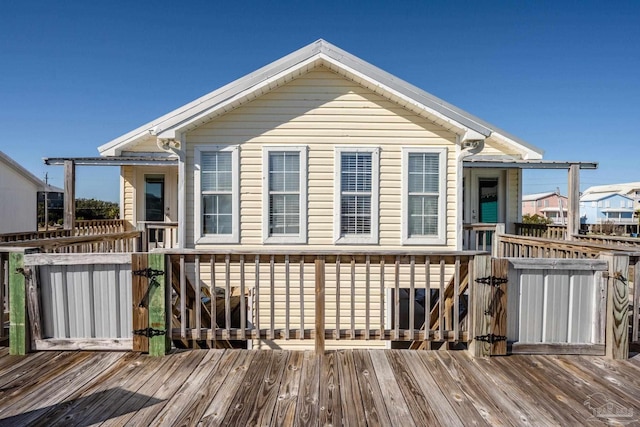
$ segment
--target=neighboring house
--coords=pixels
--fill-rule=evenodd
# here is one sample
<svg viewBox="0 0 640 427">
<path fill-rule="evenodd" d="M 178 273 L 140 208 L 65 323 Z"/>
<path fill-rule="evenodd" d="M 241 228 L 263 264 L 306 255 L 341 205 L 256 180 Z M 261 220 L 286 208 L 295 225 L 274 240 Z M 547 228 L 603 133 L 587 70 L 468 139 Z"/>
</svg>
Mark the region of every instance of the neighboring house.
<svg viewBox="0 0 640 427">
<path fill-rule="evenodd" d="M 540 193 L 525 195 L 522 198 L 522 215 L 539 215 L 547 218 L 552 221 L 553 224 L 558 224 L 565 225 L 567 222 L 568 202 L 568 198 L 559 194 L 556 192 L 548 192 L 544 193 Z"/>
<path fill-rule="evenodd" d="M 47 185 L 0 150 L 0 234 L 37 231 L 38 223 L 38 193 L 48 191 L 62 193 L 63 190 Z"/>
<path fill-rule="evenodd" d="M 325 250 L 329 251 L 400 250 L 454 251 L 463 249 L 463 228 L 479 223 L 505 223 L 507 233 L 515 231 L 515 222 L 521 222 L 522 168 L 570 169 L 573 174 L 580 168 L 596 168 L 594 163 L 542 161 L 542 150 L 326 42 L 319 40 L 258 70 L 119 137 L 99 147 L 100 158 L 46 159 L 49 164 L 65 164 L 65 169 L 72 172 L 74 165 L 113 165 L 121 167 L 121 216 L 134 228 L 143 228 L 149 220 L 177 224 L 178 247 L 208 250 Z M 277 288 L 285 286 L 283 276 L 277 274 Z M 284 312 L 283 304 L 275 307 L 277 319 Z M 208 277 L 200 276 L 202 282 L 211 283 Z M 312 281 L 304 286 L 313 290 Z"/>
<path fill-rule="evenodd" d="M 633 216 L 634 211 L 633 206 L 634 202 L 632 198 L 616 193 L 593 193 L 589 194 L 584 194 L 580 199 L 580 215 L 582 224 L 593 225 L 608 223 L 627 226 L 637 224 L 637 220 Z"/>
<path fill-rule="evenodd" d="M 629 183 L 624 183 L 595 186 L 590 187 L 583 192 L 583 195 L 591 195 L 600 194 L 617 193 L 630 198 L 634 200 L 633 208 L 636 210 L 640 209 L 640 182 L 631 182 Z"/>
</svg>

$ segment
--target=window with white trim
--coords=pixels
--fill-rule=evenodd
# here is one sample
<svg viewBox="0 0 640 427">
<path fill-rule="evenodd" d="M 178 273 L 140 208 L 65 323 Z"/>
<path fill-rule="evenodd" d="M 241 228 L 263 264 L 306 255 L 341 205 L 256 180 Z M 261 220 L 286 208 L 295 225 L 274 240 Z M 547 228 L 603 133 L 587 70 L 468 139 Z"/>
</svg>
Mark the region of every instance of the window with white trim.
<svg viewBox="0 0 640 427">
<path fill-rule="evenodd" d="M 196 192 L 195 203 L 195 233 L 196 243 L 239 243 L 239 211 L 238 146 L 202 146 L 195 149 L 195 188 Z"/>
<path fill-rule="evenodd" d="M 263 239 L 265 243 L 306 243 L 307 227 L 307 147 L 268 147 L 263 147 Z"/>
<path fill-rule="evenodd" d="M 402 213 L 402 244 L 446 244 L 446 149 L 426 148 L 404 148 L 402 163 L 403 176 Z"/>
<path fill-rule="evenodd" d="M 379 191 L 379 148 L 347 147 L 337 147 L 335 162 L 335 190 L 334 213 L 334 235 L 336 243 L 355 244 L 377 244 L 379 217 L 378 209 Z"/>
</svg>

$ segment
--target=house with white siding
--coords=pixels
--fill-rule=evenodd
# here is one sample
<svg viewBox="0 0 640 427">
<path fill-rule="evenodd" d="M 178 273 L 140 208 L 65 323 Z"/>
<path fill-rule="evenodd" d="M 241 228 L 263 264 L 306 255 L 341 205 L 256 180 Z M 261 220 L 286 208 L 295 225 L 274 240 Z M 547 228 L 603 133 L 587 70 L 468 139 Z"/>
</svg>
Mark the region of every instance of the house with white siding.
<svg viewBox="0 0 640 427">
<path fill-rule="evenodd" d="M 163 245 L 187 249 L 344 251 L 383 250 L 459 251 L 467 248 L 462 232 L 477 224 L 502 223 L 510 233 L 521 220 L 522 170 L 528 168 L 568 169 L 575 184 L 580 168 L 596 168 L 594 163 L 543 161 L 543 151 L 519 138 L 396 77 L 323 40 L 319 40 L 98 147 L 100 158 L 48 159 L 49 164 L 65 164 L 71 171 L 75 165 L 114 165 L 120 167 L 121 215 L 132 229 L 148 229 L 150 240 Z M 285 285 L 284 273 L 278 273 L 276 289 Z M 205 265 L 200 280 L 211 284 Z M 286 307 L 278 301 L 276 322 Z M 313 283 L 304 284 L 304 292 L 313 292 Z M 158 224 L 167 224 L 166 230 L 157 230 Z M 293 265 L 290 274 L 297 274 Z"/>
<path fill-rule="evenodd" d="M 38 199 L 38 192 L 51 191 L 58 192 L 63 190 L 49 186 L 0 150 L 0 234 L 37 231 L 38 223 L 37 213 Z"/>
</svg>

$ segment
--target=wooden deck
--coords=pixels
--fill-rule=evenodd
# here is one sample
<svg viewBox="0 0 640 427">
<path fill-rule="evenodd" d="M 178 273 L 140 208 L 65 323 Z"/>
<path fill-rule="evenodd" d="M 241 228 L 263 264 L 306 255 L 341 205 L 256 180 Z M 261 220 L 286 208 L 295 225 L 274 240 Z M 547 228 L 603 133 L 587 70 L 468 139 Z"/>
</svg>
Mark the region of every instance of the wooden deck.
<svg viewBox="0 0 640 427">
<path fill-rule="evenodd" d="M 84 426 L 209 425 L 458 425 L 561 425 L 640 425 L 640 355 L 625 361 L 612 361 L 600 357 L 574 356 L 514 356 L 474 359 L 465 351 L 360 350 L 329 352 L 321 359 L 308 352 L 223 350 L 176 351 L 166 357 L 155 358 L 135 353 L 99 352 L 40 352 L 23 357 L 9 356 L 6 348 L 0 351 L 0 425 Z"/>
</svg>

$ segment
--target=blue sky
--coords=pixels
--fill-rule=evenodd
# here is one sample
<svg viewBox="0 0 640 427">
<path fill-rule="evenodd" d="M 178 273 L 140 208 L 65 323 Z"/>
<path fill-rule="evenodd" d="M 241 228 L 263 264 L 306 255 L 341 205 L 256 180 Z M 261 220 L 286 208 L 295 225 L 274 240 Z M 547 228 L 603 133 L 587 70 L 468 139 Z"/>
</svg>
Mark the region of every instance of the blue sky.
<svg viewBox="0 0 640 427">
<path fill-rule="evenodd" d="M 599 161 L 599 170 L 581 172 L 581 187 L 618 182 L 640 181 L 640 144 L 634 137 L 640 118 L 640 1 L 395 1 L 391 2 L 333 1 L 242 1 L 228 2 L 206 1 L 59 1 L 6 0 L 1 3 L 0 50 L 0 149 L 41 178 L 48 171 L 51 183 L 62 187 L 62 167 L 44 166 L 41 157 L 95 156 L 99 145 L 322 37 L 326 40 L 379 67 L 544 149 L 546 160 Z M 79 167 L 76 196 L 118 201 L 118 170 L 114 167 Z M 525 172 L 524 193 L 552 191 L 558 186 L 566 194 L 566 171 Z"/>
</svg>

